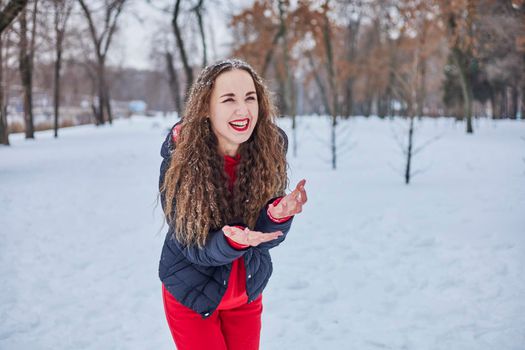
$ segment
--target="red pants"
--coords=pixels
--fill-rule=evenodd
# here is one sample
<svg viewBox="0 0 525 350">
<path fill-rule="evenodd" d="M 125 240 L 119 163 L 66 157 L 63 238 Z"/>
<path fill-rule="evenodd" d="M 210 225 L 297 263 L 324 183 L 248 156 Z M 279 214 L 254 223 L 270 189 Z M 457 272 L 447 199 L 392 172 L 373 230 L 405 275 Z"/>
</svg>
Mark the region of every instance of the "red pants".
<svg viewBox="0 0 525 350">
<path fill-rule="evenodd" d="M 165 313 L 170 330 L 178 350 L 258 350 L 259 346 L 261 326 L 262 302 L 262 294 L 254 301 L 233 309 L 223 310 L 217 310 L 206 319 L 202 319 L 201 315 L 179 303 L 162 285 L 162 290 Z"/>
</svg>

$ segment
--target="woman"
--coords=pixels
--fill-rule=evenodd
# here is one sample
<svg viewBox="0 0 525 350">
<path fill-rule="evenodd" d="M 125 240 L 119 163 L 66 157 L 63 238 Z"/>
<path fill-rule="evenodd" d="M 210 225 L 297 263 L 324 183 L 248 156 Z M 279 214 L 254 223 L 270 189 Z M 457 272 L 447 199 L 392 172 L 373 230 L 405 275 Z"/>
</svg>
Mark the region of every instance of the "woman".
<svg viewBox="0 0 525 350">
<path fill-rule="evenodd" d="M 238 350 L 258 349 L 261 327 L 262 293 L 273 271 L 269 250 L 280 244 L 285 238 L 295 214 L 300 213 L 307 198 L 302 179 L 292 193 L 284 196 L 287 185 L 286 162 L 287 137 L 274 123 L 275 112 L 266 87 L 255 71 L 245 62 L 238 60 L 225 60 L 205 68 L 192 86 L 183 120 L 175 125 L 162 145 L 161 154 L 163 158 L 159 183 L 161 201 L 169 228 L 162 251 L 159 268 L 166 317 L 177 349 Z"/>
</svg>

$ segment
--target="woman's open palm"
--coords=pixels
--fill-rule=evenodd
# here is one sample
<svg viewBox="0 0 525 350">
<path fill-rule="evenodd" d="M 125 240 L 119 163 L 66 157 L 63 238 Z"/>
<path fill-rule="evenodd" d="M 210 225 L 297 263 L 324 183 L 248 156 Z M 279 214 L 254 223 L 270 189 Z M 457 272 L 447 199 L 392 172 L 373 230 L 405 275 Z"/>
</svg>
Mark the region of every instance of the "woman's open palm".
<svg viewBox="0 0 525 350">
<path fill-rule="evenodd" d="M 269 233 L 264 233 L 257 231 L 253 231 L 248 228 L 242 229 L 238 227 L 225 225 L 222 230 L 227 237 L 239 244 L 251 246 L 256 246 L 262 243 L 270 241 L 275 239 L 283 235 L 282 231 L 277 231 Z"/>
</svg>

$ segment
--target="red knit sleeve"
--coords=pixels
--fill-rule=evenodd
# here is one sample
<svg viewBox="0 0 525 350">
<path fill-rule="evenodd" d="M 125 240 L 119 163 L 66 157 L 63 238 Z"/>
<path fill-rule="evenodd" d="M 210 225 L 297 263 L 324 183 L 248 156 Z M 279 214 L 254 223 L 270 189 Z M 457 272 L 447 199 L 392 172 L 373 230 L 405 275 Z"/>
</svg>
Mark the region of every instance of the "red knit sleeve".
<svg viewBox="0 0 525 350">
<path fill-rule="evenodd" d="M 177 124 L 172 130 L 172 138 L 173 142 L 177 142 L 176 141 L 180 132 L 181 126 L 182 126 L 181 124 Z"/>
<path fill-rule="evenodd" d="M 246 245 L 238 243 L 233 240 L 229 237 L 225 235 L 227 241 L 230 245 L 232 247 L 239 250 L 242 249 L 248 248 L 249 246 L 250 245 Z M 241 229 L 244 230 L 244 227 L 238 225 L 234 227 L 236 227 Z"/>
<path fill-rule="evenodd" d="M 289 216 L 281 218 L 276 218 L 271 215 L 270 210 L 270 206 L 268 206 L 267 213 L 268 217 L 275 223 L 283 223 L 289 220 L 292 216 Z M 279 197 L 271 204 L 274 206 L 275 206 L 281 201 L 283 197 Z"/>
</svg>

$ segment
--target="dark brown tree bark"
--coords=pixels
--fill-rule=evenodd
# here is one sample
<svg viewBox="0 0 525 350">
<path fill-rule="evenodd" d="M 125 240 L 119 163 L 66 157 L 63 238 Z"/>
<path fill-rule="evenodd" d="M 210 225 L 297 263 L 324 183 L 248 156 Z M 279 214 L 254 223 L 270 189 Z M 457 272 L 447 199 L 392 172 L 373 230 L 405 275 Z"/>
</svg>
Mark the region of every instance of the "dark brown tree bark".
<svg viewBox="0 0 525 350">
<path fill-rule="evenodd" d="M 4 91 L 3 87 L 4 85 L 3 66 L 4 62 L 3 57 L 3 40 L 1 32 L 0 34 L 0 144 L 9 145 L 9 136 L 7 120 L 7 113 L 6 104 L 4 100 Z"/>
<path fill-rule="evenodd" d="M 512 86 L 511 89 L 511 101 L 510 105 L 511 105 L 509 116 L 512 119 L 517 119 L 518 111 L 518 93 L 517 82 L 516 85 Z"/>
<path fill-rule="evenodd" d="M 10 0 L 0 13 L 0 33 L 2 33 L 11 23 L 27 4 L 28 0 Z"/>
<path fill-rule="evenodd" d="M 25 126 L 25 139 L 34 139 L 33 99 L 32 98 L 32 80 L 33 60 L 34 40 L 36 21 L 36 17 L 37 1 L 35 0 L 33 19 L 33 36 L 30 40 L 28 37 L 27 18 L 27 11 L 25 7 L 20 14 L 20 31 L 19 54 L 19 68 L 21 81 L 23 89 L 23 111 Z"/>
<path fill-rule="evenodd" d="M 186 77 L 186 87 L 184 97 L 184 105 L 187 99 L 193 80 L 193 71 L 191 66 L 188 60 L 181 32 L 177 22 L 178 20 L 181 0 L 177 0 L 174 8 L 172 20 L 172 27 L 180 54 L 184 69 Z"/>
<path fill-rule="evenodd" d="M 28 0 L 13 0 L 8 2 L 6 6 L 0 12 L 0 144 L 9 145 L 9 134 L 7 118 L 7 101 L 5 101 L 4 90 L 4 78 L 3 41 L 2 34 L 26 5 Z"/>
</svg>

